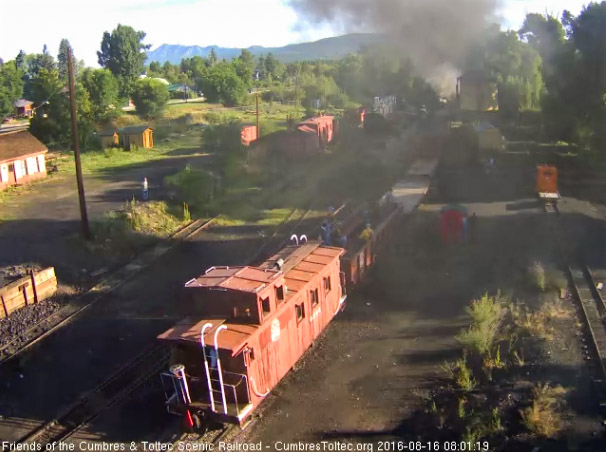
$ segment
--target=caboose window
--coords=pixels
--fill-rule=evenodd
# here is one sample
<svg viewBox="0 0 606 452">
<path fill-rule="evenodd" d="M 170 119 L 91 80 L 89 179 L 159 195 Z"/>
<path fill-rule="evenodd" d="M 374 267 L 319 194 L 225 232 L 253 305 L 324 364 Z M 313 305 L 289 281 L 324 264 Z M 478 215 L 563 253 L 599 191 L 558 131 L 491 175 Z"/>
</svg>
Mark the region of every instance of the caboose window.
<svg viewBox="0 0 606 452">
<path fill-rule="evenodd" d="M 319 302 L 318 289 L 315 289 L 310 291 L 310 299 L 312 308 L 318 305 Z"/>
<path fill-rule="evenodd" d="M 264 315 L 266 315 L 270 313 L 271 312 L 270 301 L 269 297 L 262 299 L 262 310 Z"/>
<path fill-rule="evenodd" d="M 276 299 L 279 301 L 283 301 L 284 299 L 284 286 L 278 286 L 280 287 L 276 287 Z"/>
<path fill-rule="evenodd" d="M 295 305 L 295 307 L 297 322 L 298 323 L 304 319 L 305 317 L 305 313 L 304 304 L 299 304 L 301 305 Z"/>
<path fill-rule="evenodd" d="M 331 280 L 330 276 L 328 277 L 324 277 L 323 279 L 324 285 L 324 289 L 325 293 L 327 293 L 331 291 Z"/>
</svg>

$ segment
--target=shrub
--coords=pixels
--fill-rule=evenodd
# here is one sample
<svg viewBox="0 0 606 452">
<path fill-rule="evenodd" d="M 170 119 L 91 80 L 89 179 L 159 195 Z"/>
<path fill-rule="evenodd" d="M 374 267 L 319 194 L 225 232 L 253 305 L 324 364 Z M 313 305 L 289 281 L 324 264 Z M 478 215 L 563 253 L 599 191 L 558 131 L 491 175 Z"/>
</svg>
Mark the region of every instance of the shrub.
<svg viewBox="0 0 606 452">
<path fill-rule="evenodd" d="M 561 386 L 551 388 L 548 384 L 540 385 L 533 387 L 533 400 L 531 405 L 520 412 L 523 424 L 528 430 L 534 434 L 550 438 L 554 436 L 561 431 L 563 422 L 562 421 L 561 407 L 563 402 L 562 397 L 565 391 Z"/>
<path fill-rule="evenodd" d="M 192 169 L 188 163 L 185 169 L 175 174 L 165 178 L 165 184 L 176 189 L 180 198 L 188 204 L 188 211 L 190 206 L 199 207 L 212 200 L 215 182 L 213 176 L 209 173 L 203 170 Z"/>
<path fill-rule="evenodd" d="M 461 331 L 456 338 L 464 347 L 480 355 L 485 356 L 489 354 L 491 348 L 500 326 L 504 313 L 502 305 L 504 301 L 500 293 L 492 297 L 485 293 L 481 299 L 472 301 L 470 306 L 466 310 L 468 314 L 472 317 L 472 325 L 466 330 Z"/>
</svg>

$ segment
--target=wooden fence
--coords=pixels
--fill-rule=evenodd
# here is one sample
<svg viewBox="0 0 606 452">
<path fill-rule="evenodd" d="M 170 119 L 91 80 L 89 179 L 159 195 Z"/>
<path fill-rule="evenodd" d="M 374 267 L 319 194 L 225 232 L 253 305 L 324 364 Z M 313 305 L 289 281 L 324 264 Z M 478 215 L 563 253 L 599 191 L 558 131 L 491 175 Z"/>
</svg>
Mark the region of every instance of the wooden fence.
<svg viewBox="0 0 606 452">
<path fill-rule="evenodd" d="M 57 290 L 57 280 L 53 266 L 49 267 L 36 273 L 31 271 L 29 275 L 12 282 L 0 288 L 0 299 L 1 303 L 0 310 L 0 319 L 7 317 L 13 312 L 25 306 L 37 303 L 54 295 Z"/>
</svg>

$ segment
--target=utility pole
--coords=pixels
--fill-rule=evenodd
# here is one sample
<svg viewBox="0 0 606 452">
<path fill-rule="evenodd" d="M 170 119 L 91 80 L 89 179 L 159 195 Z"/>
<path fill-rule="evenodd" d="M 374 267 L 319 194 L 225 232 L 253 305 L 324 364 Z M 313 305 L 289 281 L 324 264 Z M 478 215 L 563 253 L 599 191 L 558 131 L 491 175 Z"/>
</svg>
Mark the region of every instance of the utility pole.
<svg viewBox="0 0 606 452">
<path fill-rule="evenodd" d="M 259 96 L 260 94 L 257 92 L 255 97 L 256 101 L 256 133 L 257 137 L 255 138 L 259 139 L 260 137 L 260 115 Z"/>
<path fill-rule="evenodd" d="M 299 121 L 300 118 L 298 116 L 298 78 L 299 72 L 297 68 L 297 72 L 295 76 L 295 115 L 296 121 Z"/>
<path fill-rule="evenodd" d="M 80 156 L 79 140 L 77 122 L 76 101 L 73 61 L 73 54 L 70 46 L 68 49 L 68 64 L 69 86 L 71 114 L 72 134 L 75 162 L 78 191 L 83 235 L 86 240 L 90 240 L 91 238 L 86 207 L 84 187 L 83 184 Z"/>
</svg>

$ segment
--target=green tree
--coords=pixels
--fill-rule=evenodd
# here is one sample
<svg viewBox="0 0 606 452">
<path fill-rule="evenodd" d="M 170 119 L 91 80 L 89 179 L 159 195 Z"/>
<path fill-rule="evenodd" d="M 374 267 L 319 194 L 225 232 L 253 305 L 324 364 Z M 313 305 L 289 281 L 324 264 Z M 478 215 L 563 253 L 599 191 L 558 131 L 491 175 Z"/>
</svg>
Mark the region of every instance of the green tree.
<svg viewBox="0 0 606 452">
<path fill-rule="evenodd" d="M 222 186 L 224 189 L 235 184 L 242 171 L 246 155 L 246 149 L 241 142 L 241 124 L 235 120 L 213 125 L 204 129 L 203 136 L 203 146 L 206 151 L 215 155 L 219 165 L 222 182 Z"/>
<path fill-rule="evenodd" d="M 24 83 L 23 83 L 21 70 L 20 72 L 15 61 L 10 61 L 6 63 L 2 63 L 0 59 L 0 122 L 15 111 L 14 102 L 20 98 L 23 94 Z"/>
<path fill-rule="evenodd" d="M 146 35 L 143 31 L 135 31 L 131 26 L 118 25 L 118 27 L 110 33 L 106 31 L 103 35 L 101 46 L 101 50 L 97 52 L 99 64 L 103 67 L 108 69 L 117 77 L 120 87 L 120 95 L 125 98 L 131 95 L 135 83 L 144 69 L 144 63 L 147 57 L 144 51 L 151 47 L 142 43 Z"/>
<path fill-rule="evenodd" d="M 236 72 L 232 64 L 221 62 L 209 69 L 205 77 L 199 81 L 199 88 L 203 91 L 206 98 L 211 102 L 220 102 L 229 106 L 238 105 L 242 103 L 247 93 L 247 87 Z"/>
<path fill-rule="evenodd" d="M 31 132 L 47 145 L 68 146 L 71 142 L 71 122 L 69 96 L 65 89 L 65 84 L 59 78 L 57 69 L 48 70 L 42 67 L 37 77 L 32 80 L 31 92 L 32 96 L 31 100 L 37 105 L 41 105 L 32 120 L 30 128 Z M 79 139 L 82 146 L 86 147 L 93 128 L 93 117 L 91 104 L 87 92 L 80 83 L 76 83 L 76 102 L 78 122 Z M 47 99 L 48 103 L 44 104 Z"/>
<path fill-rule="evenodd" d="M 141 79 L 136 82 L 133 89 L 132 98 L 138 112 L 141 116 L 150 117 L 158 115 L 164 108 L 169 98 L 169 92 L 167 86 L 163 83 L 157 80 L 147 78 L 145 79 Z"/>
<path fill-rule="evenodd" d="M 243 48 L 241 55 L 233 60 L 232 64 L 237 74 L 247 86 L 251 85 L 255 67 L 254 58 L 252 54 L 247 50 Z"/>
<path fill-rule="evenodd" d="M 92 112 L 95 120 L 105 120 L 114 115 L 118 114 L 119 90 L 118 79 L 107 69 L 97 69 L 87 68 L 83 71 L 81 80 L 84 87 L 87 91 L 92 105 Z"/>
<path fill-rule="evenodd" d="M 58 56 L 57 59 L 58 63 L 57 66 L 59 74 L 59 78 L 62 80 L 68 80 L 68 51 L 70 47 L 69 41 L 66 39 L 62 39 L 60 43 Z"/>
<path fill-rule="evenodd" d="M 211 48 L 211 52 L 210 53 L 207 61 L 209 66 L 211 67 L 218 63 L 218 58 L 217 56 L 214 48 Z"/>
</svg>

